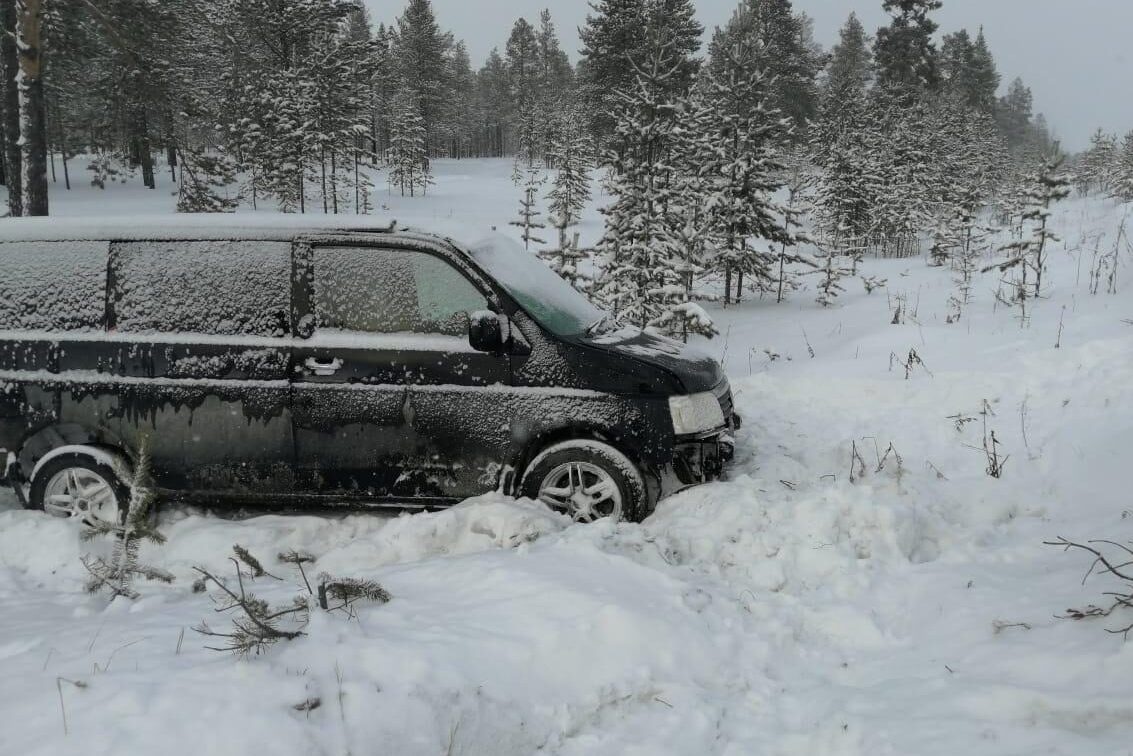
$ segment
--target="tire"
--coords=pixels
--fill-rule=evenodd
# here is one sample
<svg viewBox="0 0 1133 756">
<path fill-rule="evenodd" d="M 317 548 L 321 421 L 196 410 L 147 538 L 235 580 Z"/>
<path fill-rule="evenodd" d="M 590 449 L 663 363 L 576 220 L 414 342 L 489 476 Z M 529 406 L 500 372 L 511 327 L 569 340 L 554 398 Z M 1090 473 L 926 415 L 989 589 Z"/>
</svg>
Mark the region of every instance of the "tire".
<svg viewBox="0 0 1133 756">
<path fill-rule="evenodd" d="M 113 467 L 81 452 L 69 452 L 50 459 L 37 470 L 31 483 L 28 499 L 28 509 L 42 510 L 54 516 L 78 518 L 87 523 L 96 521 L 119 526 L 124 526 L 130 498 L 130 489 Z"/>
<path fill-rule="evenodd" d="M 591 522 L 606 518 L 638 522 L 650 513 L 649 498 L 643 477 L 637 466 L 620 451 L 604 443 L 587 440 L 576 440 L 556 444 L 544 450 L 529 465 L 520 484 L 520 495 L 542 501 L 552 508 L 571 516 L 577 522 Z"/>
</svg>

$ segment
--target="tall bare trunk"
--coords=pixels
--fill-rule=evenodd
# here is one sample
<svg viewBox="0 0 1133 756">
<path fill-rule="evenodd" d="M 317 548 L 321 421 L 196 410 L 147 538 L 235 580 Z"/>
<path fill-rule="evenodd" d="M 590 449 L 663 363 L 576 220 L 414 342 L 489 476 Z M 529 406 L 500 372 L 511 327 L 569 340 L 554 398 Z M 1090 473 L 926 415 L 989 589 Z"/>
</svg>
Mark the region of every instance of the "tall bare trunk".
<svg viewBox="0 0 1133 756">
<path fill-rule="evenodd" d="M 0 77 L 2 84 L 3 123 L 4 151 L 3 157 L 5 180 L 8 191 L 8 206 L 10 216 L 19 216 L 23 214 L 21 154 L 19 143 L 20 122 L 17 78 L 19 65 L 15 38 L 16 22 L 16 0 L 0 0 Z"/>
<path fill-rule="evenodd" d="M 338 192 L 337 181 L 337 165 L 336 152 L 332 147 L 331 156 L 330 188 L 331 192 L 333 212 L 335 215 L 339 214 Z"/>
<path fill-rule="evenodd" d="M 45 103 L 42 75 L 41 21 L 43 13 L 42 0 L 16 0 L 17 22 L 17 51 L 19 59 L 18 83 L 20 116 L 21 174 L 22 181 L 24 214 L 31 216 L 48 216 L 47 151 Z"/>
</svg>

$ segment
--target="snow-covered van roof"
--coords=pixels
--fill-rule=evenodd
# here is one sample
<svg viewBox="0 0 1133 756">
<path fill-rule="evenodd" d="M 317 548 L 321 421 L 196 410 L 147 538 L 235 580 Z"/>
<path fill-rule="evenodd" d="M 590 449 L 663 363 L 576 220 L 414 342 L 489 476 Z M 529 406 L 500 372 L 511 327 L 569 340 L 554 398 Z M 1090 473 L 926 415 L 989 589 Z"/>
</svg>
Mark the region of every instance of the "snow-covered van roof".
<svg viewBox="0 0 1133 756">
<path fill-rule="evenodd" d="M 396 227 L 394 222 L 361 216 L 319 216 L 257 213 L 253 214 L 189 214 L 105 217 L 77 217 L 11 218 L 0 221 L 0 243 L 39 241 L 113 240 L 158 240 L 191 239 L 207 240 L 248 239 L 285 241 L 306 235 L 360 233 L 388 233 Z"/>
</svg>

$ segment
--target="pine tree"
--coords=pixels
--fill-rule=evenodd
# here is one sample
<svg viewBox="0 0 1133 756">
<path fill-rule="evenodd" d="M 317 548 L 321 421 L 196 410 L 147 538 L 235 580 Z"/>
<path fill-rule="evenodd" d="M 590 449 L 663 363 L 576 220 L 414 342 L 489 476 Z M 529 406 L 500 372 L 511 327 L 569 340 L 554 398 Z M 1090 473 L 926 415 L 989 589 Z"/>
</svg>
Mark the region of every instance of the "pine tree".
<svg viewBox="0 0 1133 756">
<path fill-rule="evenodd" d="M 867 239 L 873 226 L 873 209 L 880 180 L 874 171 L 875 155 L 871 149 L 880 143 L 880 136 L 870 132 L 873 127 L 867 100 L 867 91 L 872 71 L 872 57 L 864 27 L 852 13 L 841 32 L 841 41 L 833 50 L 822 97 L 820 116 L 812 131 L 810 155 L 820 169 L 814 200 L 817 226 L 828 248 L 853 256 L 859 255 L 867 246 Z"/>
<path fill-rule="evenodd" d="M 529 169 L 523 195 L 520 201 L 520 209 L 518 219 L 508 224 L 521 228 L 525 248 L 529 249 L 532 242 L 539 244 L 545 244 L 545 240 L 535 235 L 540 230 L 547 226 L 539 220 L 542 215 L 537 206 L 538 191 L 544 182 L 537 169 Z"/>
<path fill-rule="evenodd" d="M 986 39 L 982 26 L 973 45 L 968 65 L 967 83 L 969 88 L 967 92 L 969 105 L 982 113 L 993 114 L 995 110 L 997 93 L 1001 82 L 1001 78 Z"/>
<path fill-rule="evenodd" d="M 596 137 L 603 139 L 614 133 L 616 123 L 614 113 L 619 104 L 616 93 L 633 91 L 635 84 L 634 71 L 628 60 L 639 53 L 644 45 L 648 14 L 648 0 L 599 0 L 589 6 L 593 12 L 587 15 L 585 24 L 579 31 L 582 44 L 580 74 L 592 119 L 591 128 Z"/>
<path fill-rule="evenodd" d="M 552 167 L 559 125 L 567 110 L 571 110 L 573 116 L 585 119 L 585 114 L 574 102 L 574 72 L 566 53 L 562 48 L 549 11 L 545 9 L 540 16 L 540 23 L 536 39 L 536 110 L 538 124 L 536 130 L 537 149 L 547 167 Z"/>
<path fill-rule="evenodd" d="M 379 25 L 373 39 L 372 48 L 372 74 L 371 78 L 372 96 L 370 104 L 370 119 L 371 163 L 376 168 L 385 157 L 390 145 L 393 100 L 398 88 L 398 67 L 394 55 L 395 34 L 384 23 Z"/>
<path fill-rule="evenodd" d="M 724 304 L 741 301 L 745 274 L 760 292 L 775 288 L 777 255 L 773 249 L 780 244 L 794 245 L 795 239 L 781 220 L 782 213 L 773 200 L 773 195 L 782 185 L 782 165 L 775 157 L 776 145 L 781 144 L 784 123 L 777 112 L 767 109 L 768 83 L 756 57 L 741 39 L 732 49 L 714 43 L 706 94 L 712 110 L 710 130 L 714 153 L 706 165 L 712 184 L 708 201 L 713 217 L 711 233 L 716 251 L 716 267 L 723 273 L 725 282 Z M 752 238 L 759 240 L 758 246 L 751 246 Z"/>
<path fill-rule="evenodd" d="M 1124 137 L 1115 173 L 1113 192 L 1120 199 L 1124 201 L 1133 201 L 1133 130 Z"/>
<path fill-rule="evenodd" d="M 1007 93 L 999 102 L 996 112 L 1000 127 L 1012 151 L 1016 152 L 1026 147 L 1031 137 L 1033 112 L 1033 95 L 1020 78 L 1016 78 L 1011 82 Z"/>
<path fill-rule="evenodd" d="M 1111 190 L 1116 170 L 1119 164 L 1119 148 L 1116 136 L 1107 134 L 1100 127 L 1091 138 L 1091 145 L 1083 157 L 1081 166 L 1077 173 L 1078 181 L 1082 194 L 1088 194 L 1094 188 L 1104 194 Z"/>
<path fill-rule="evenodd" d="M 739 44 L 752 59 L 751 65 L 762 70 L 767 82 L 767 109 L 777 111 L 791 121 L 794 132 L 783 132 L 782 137 L 804 136 L 807 124 L 817 115 L 819 96 L 816 80 L 824 60 L 813 38 L 811 20 L 804 15 L 793 11 L 791 0 L 743 0 L 730 21 L 713 39 L 710 48 L 710 63 L 716 75 L 721 75 L 720 64 L 727 58 L 726 52 Z"/>
<path fill-rule="evenodd" d="M 936 91 L 939 85 L 938 55 L 933 38 L 938 26 L 930 15 L 942 6 L 941 0 L 884 0 L 882 8 L 892 16 L 891 24 L 878 30 L 875 46 L 879 89 L 904 102 L 923 93 Z"/>
<path fill-rule="evenodd" d="M 686 296 L 682 252 L 669 210 L 673 195 L 674 136 L 678 123 L 678 105 L 669 99 L 670 78 L 679 74 L 683 60 L 672 41 L 650 29 L 649 55 L 640 62 L 633 62 L 638 78 L 634 90 L 619 93 L 623 102 L 616 111 L 617 126 L 606 164 L 610 167 L 607 190 L 615 201 L 602 211 L 607 217 L 606 230 L 598 249 L 606 256 L 596 294 L 616 315 L 641 328 L 653 327 L 671 334 L 701 333 L 712 336 L 716 331 L 706 312 Z"/>
<path fill-rule="evenodd" d="M 398 19 L 394 55 L 400 66 L 399 77 L 400 86 L 411 98 L 425 135 L 426 156 L 431 154 L 442 131 L 442 123 L 449 105 L 450 83 L 449 78 L 450 68 L 448 60 L 453 44 L 452 35 L 441 31 L 429 0 L 410 0 L 404 12 Z M 404 103 L 399 112 L 404 117 L 406 110 Z"/>
<path fill-rule="evenodd" d="M 401 90 L 394 98 L 394 110 L 391 145 L 389 183 L 399 187 L 402 195 L 415 196 L 418 188 L 423 195 L 432 182 L 426 144 L 427 134 L 423 118 L 417 108 L 417 98 L 411 91 Z"/>
<path fill-rule="evenodd" d="M 841 30 L 839 43 L 832 49 L 823 89 L 821 93 L 824 109 L 836 111 L 836 99 L 845 93 L 852 92 L 864 95 L 872 79 L 873 73 L 873 57 L 865 29 L 855 13 L 851 13 Z"/>
<path fill-rule="evenodd" d="M 547 196 L 550 223 L 558 231 L 558 247 L 539 253 L 557 273 L 576 288 L 582 289 L 585 281 L 578 264 L 589 256 L 579 247 L 577 233 L 571 238 L 570 230 L 578 224 L 583 210 L 591 198 L 590 175 L 592 160 L 591 140 L 584 132 L 584 124 L 576 111 L 572 111 L 562 118 L 555 136 L 555 143 L 551 151 L 552 159 L 558 170 Z"/>
<path fill-rule="evenodd" d="M 613 134 L 615 125 L 613 114 L 621 104 L 620 93 L 635 91 L 637 74 L 635 68 L 652 55 L 651 36 L 666 40 L 670 50 L 670 70 L 663 81 L 653 84 L 662 88 L 663 98 L 673 101 L 689 91 L 699 69 L 695 56 L 699 48 L 703 28 L 696 20 L 692 0 L 598 0 L 590 4 L 592 9 L 579 33 L 584 48 L 581 52 L 580 77 L 592 116 L 592 131 L 602 144 Z"/>
<path fill-rule="evenodd" d="M 1060 170 L 1064 160 L 1060 155 L 1045 158 L 1039 170 L 1031 175 L 1027 191 L 1028 205 L 1022 216 L 1024 222 L 1031 222 L 1031 233 L 1029 237 L 1021 238 L 1002 247 L 1002 251 L 1008 252 L 1009 256 L 1005 262 L 988 267 L 985 271 L 997 268 L 1002 272 L 1017 268 L 1021 270 L 1021 278 L 1017 289 L 1019 299 L 1024 300 L 1029 296 L 1037 299 L 1042 293 L 1042 279 L 1051 245 L 1061 240 L 1050 224 L 1052 206 L 1070 195 L 1070 178 Z M 1028 271 L 1034 272 L 1033 290 L 1028 283 Z"/>
<path fill-rule="evenodd" d="M 919 253 L 920 231 L 930 224 L 937 208 L 940 155 L 935 150 L 935 136 L 926 125 L 930 123 L 930 107 L 924 100 L 918 100 L 903 104 L 878 99 L 875 111 L 871 116 L 880 127 L 870 132 L 877 140 L 870 148 L 877 161 L 873 172 L 879 179 L 873 199 L 871 236 L 883 257 L 908 257 Z"/>
<path fill-rule="evenodd" d="M 507 142 L 511 125 L 511 104 L 507 66 L 497 49 L 492 49 L 485 64 L 477 74 L 477 90 L 476 117 L 479 125 L 475 139 L 479 146 L 476 151 L 479 156 L 502 157 L 507 153 Z M 515 182 L 517 187 L 522 179 L 521 175 Z"/>
<path fill-rule="evenodd" d="M 676 243 L 677 255 L 674 267 L 684 291 L 679 295 L 682 301 L 691 305 L 716 298 L 696 287 L 697 281 L 708 269 L 716 252 L 712 235 L 715 217 L 709 204 L 713 180 L 707 169 L 712 163 L 715 147 L 712 141 L 713 109 L 703 80 L 678 105 L 677 125 L 673 133 L 671 191 L 666 214 L 671 232 Z M 687 341 L 690 329 L 684 324 L 679 333 L 673 334 Z"/>
<path fill-rule="evenodd" d="M 540 152 L 540 140 L 541 114 L 538 109 L 539 99 L 539 69 L 537 57 L 538 42 L 533 28 L 525 19 L 521 18 L 515 22 L 506 47 L 506 61 L 509 79 L 510 101 L 514 104 L 513 127 L 515 131 L 516 148 L 528 168 L 534 167 Z"/>
<path fill-rule="evenodd" d="M 456 42 L 453 47 L 449 61 L 450 65 L 449 79 L 452 96 L 451 106 L 448 111 L 449 121 L 447 125 L 449 143 L 448 154 L 452 157 L 459 159 L 474 156 L 475 135 L 477 128 L 476 97 L 477 93 L 477 79 L 472 70 L 470 57 L 464 42 Z"/>
</svg>

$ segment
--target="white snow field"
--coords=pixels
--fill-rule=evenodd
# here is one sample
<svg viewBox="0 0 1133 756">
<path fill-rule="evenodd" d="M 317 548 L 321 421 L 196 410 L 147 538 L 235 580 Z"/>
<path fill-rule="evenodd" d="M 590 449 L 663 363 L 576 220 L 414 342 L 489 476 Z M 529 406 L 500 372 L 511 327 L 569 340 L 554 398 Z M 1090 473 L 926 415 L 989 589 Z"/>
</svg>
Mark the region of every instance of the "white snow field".
<svg viewBox="0 0 1133 756">
<path fill-rule="evenodd" d="M 1122 250 L 1116 294 L 1089 293 L 1094 249 L 1111 250 L 1126 210 L 1107 201 L 1075 199 L 1056 207 L 1052 222 L 1066 240 L 1050 257 L 1049 296 L 1032 307 L 1028 324 L 994 300 L 997 273 L 983 275 L 960 322 L 947 324 L 950 272 L 913 260 L 866 260 L 865 272 L 889 281 L 871 296 L 854 280 L 836 306 L 823 310 L 812 291 L 796 291 L 785 305 L 754 301 L 725 311 L 713 305 L 723 335 L 705 346 L 726 361 L 745 423 L 729 478 L 667 499 L 645 523 L 573 526 L 537 503 L 487 496 L 442 513 L 400 516 L 265 516 L 234 521 L 176 508 L 162 516 L 167 546 L 143 549 L 143 558 L 175 573 L 173 585 L 141 584 L 137 602 L 86 595 L 77 526 L 0 502 L 0 754 L 229 754 L 640 754 L 897 755 L 1133 753 L 1133 644 L 1105 631 L 1133 622 L 1133 612 L 1077 622 L 1054 616 L 1103 599 L 1118 584 L 1095 575 L 1082 584 L 1090 559 L 1042 544 L 1055 538 L 1131 540 L 1133 446 L 1133 256 Z M 227 626 L 205 595 L 192 593 L 195 564 L 228 574 L 232 543 L 249 548 L 281 581 L 259 578 L 253 590 L 276 603 L 288 602 L 302 582 L 275 554 L 295 547 L 319 557 L 311 571 L 378 579 L 393 596 L 390 604 L 360 607 L 356 619 L 314 611 L 306 636 L 245 659 L 209 650 L 192 625 Z M 436 192 L 424 200 L 380 197 L 393 214 L 505 228 L 519 199 L 507 161 L 439 162 Z M 103 193 L 88 187 L 52 197 L 61 214 L 169 211 L 169 194 L 115 186 Z M 981 444 L 985 420 L 1009 456 L 1001 480 L 987 476 Z M 911 310 L 904 324 L 890 324 L 898 294 Z M 594 239 L 602 219 L 592 213 L 583 233 Z M 925 365 L 902 368 L 912 348 Z M 863 459 L 850 479 L 853 443 Z M 295 709 L 315 697 L 319 708 Z"/>
</svg>

